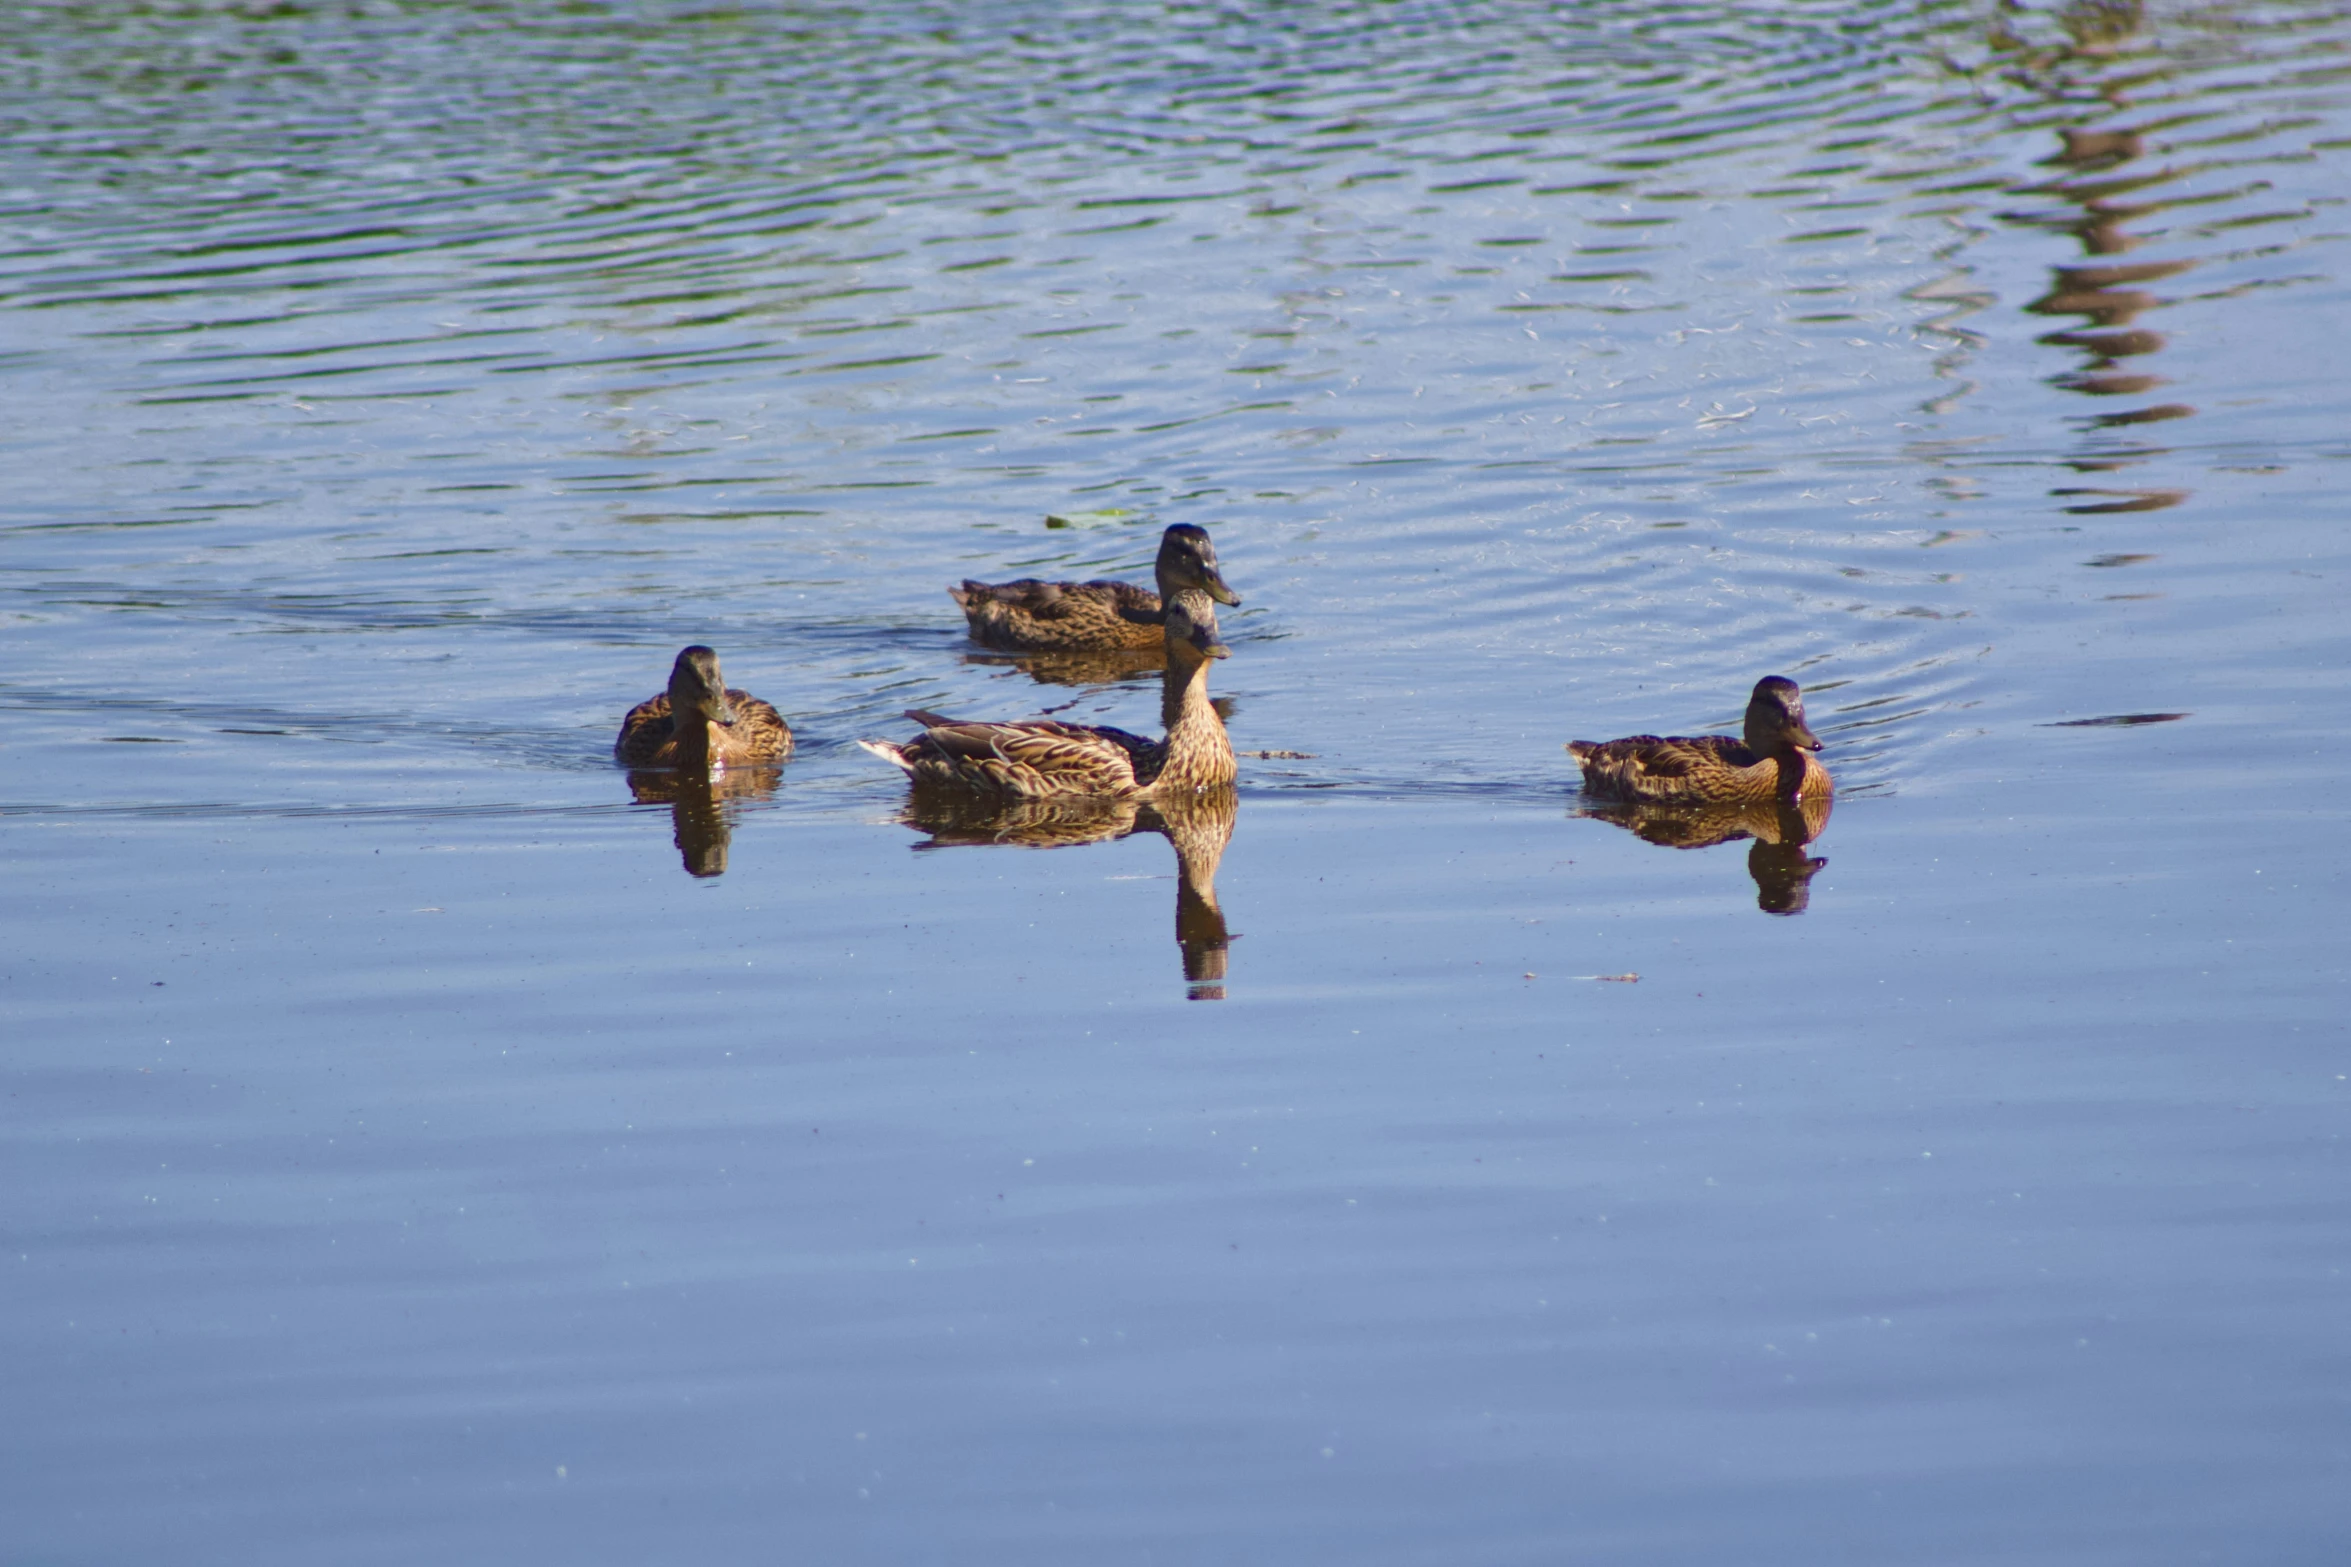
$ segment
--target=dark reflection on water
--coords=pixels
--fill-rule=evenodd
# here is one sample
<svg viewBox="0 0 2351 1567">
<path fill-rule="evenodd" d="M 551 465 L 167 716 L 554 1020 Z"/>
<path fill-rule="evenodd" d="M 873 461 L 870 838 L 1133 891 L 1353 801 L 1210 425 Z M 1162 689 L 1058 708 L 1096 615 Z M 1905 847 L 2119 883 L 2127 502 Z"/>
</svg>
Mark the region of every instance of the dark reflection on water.
<svg viewBox="0 0 2351 1567">
<path fill-rule="evenodd" d="M 671 807 L 673 837 L 686 873 L 698 878 L 718 877 L 727 870 L 730 844 L 742 801 L 771 801 L 782 784 L 783 768 L 744 766 L 715 771 L 656 769 L 632 769 L 626 776 L 633 799 L 640 804 L 668 803 Z"/>
<path fill-rule="evenodd" d="M 2010 39 L 2021 55 L 2017 76 L 2068 109 L 2089 97 L 2099 105 L 2095 118 L 2051 128 L 2061 145 L 2042 162 L 2073 171 L 2072 177 L 2019 188 L 2018 193 L 2054 197 L 2072 210 L 2064 214 L 2006 213 L 2009 220 L 2071 235 L 2091 261 L 2051 266 L 2051 287 L 2023 308 L 2040 316 L 2080 316 L 2086 326 L 2044 334 L 2038 342 L 2080 353 L 2080 367 L 2048 378 L 2055 387 L 2089 397 L 2138 397 L 2169 384 L 2167 376 L 2135 363 L 2166 348 L 2167 335 L 2136 324 L 2142 315 L 2167 303 L 2146 286 L 2188 274 L 2199 264 L 2192 255 L 2137 263 L 2109 260 L 2138 248 L 2147 238 L 2125 226 L 2182 206 L 2222 199 L 2208 192 L 2157 200 L 2139 197 L 2205 171 L 2196 165 L 2129 172 L 2150 150 L 2150 137 L 2173 121 L 2102 125 L 2096 120 L 2132 109 L 2135 95 L 2165 74 L 2131 51 L 2147 26 L 2141 0 L 2075 0 L 2054 17 L 2066 42 L 2035 52 Z M 2182 504 L 2193 495 L 2189 488 L 2092 489 L 2064 485 L 2051 491 L 2059 499 L 2087 495 L 2110 497 L 2063 506 L 2069 515 L 2105 515 L 2161 510 Z M 2192 417 L 2198 410 L 2185 403 L 2165 402 L 2083 416 L 2078 422 L 2088 430 L 2122 429 Z M 2131 452 L 2086 451 L 2072 461 L 2080 472 L 2115 472 L 2165 454 L 2159 447 Z"/>
<path fill-rule="evenodd" d="M 1176 933 L 1189 1000 L 1225 1000 L 1230 938 L 1214 882 L 1237 822 L 1239 794 L 1229 787 L 1189 796 L 1150 800 L 1057 799 L 1004 801 L 955 790 L 914 785 L 901 819 L 909 826 L 931 835 L 917 850 L 976 845 L 1056 849 L 1112 841 L 1138 833 L 1162 833 L 1175 849 L 1177 865 Z"/>
<path fill-rule="evenodd" d="M 2043 727 L 2132 727 L 2180 721 L 2193 715 L 2185 712 L 2152 712 L 2146 713 L 2123 714 L 2053 722 Z"/>
<path fill-rule="evenodd" d="M 1041 684 L 1077 686 L 1108 685 L 1165 672 L 1165 648 L 1089 652 L 1011 653 L 974 651 L 962 654 L 963 662 L 974 666 L 1016 668 Z"/>
<path fill-rule="evenodd" d="M 1702 849 L 1740 840 L 1752 840 L 1746 866 L 1756 888 L 1757 906 L 1765 913 L 1783 915 L 1802 914 L 1809 906 L 1811 880 L 1829 861 L 1808 855 L 1807 847 L 1824 832 L 1833 809 L 1833 795 L 1822 791 L 1798 801 L 1708 805 L 1676 805 L 1584 799 L 1569 814 L 1604 821 L 1628 830 L 1648 842 L 1675 849 Z"/>
</svg>

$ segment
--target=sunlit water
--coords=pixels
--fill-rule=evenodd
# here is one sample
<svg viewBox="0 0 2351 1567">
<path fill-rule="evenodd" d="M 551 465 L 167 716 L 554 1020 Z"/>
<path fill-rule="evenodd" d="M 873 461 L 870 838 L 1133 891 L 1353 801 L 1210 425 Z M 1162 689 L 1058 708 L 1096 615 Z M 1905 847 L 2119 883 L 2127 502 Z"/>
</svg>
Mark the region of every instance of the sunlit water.
<svg viewBox="0 0 2351 1567">
<path fill-rule="evenodd" d="M 2351 1529 L 2351 1223 L 2345 1220 L 2346 471 L 2351 14 L 2337 5 L 1336 7 L 20 6 L 0 15 L 0 711 L 0 1117 L 0 1321 L 10 1373 L 0 1552 L 8 1561 L 2338 1562 Z M 943 586 L 966 576 L 1130 576 L 1170 521 L 1207 525 L 1240 592 L 1215 687 L 1248 758 L 1230 841 L 1141 818 L 1058 848 L 909 829 L 902 781 L 854 746 L 914 707 L 1153 724 L 1154 678 L 1057 685 L 969 644 Z M 1583 813 L 1562 741 L 1734 726 L 1750 684 L 1798 677 L 1841 793 L 1814 843 L 1664 847 Z M 675 803 L 612 767 L 612 729 L 694 640 L 799 729 L 781 787 Z"/>
</svg>

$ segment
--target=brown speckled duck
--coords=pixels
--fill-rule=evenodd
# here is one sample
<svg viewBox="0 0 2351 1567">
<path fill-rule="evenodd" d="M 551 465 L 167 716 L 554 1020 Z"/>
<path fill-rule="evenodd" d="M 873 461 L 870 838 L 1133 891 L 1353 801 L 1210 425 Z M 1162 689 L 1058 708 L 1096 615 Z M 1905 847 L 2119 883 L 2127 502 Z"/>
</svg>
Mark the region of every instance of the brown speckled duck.
<svg viewBox="0 0 2351 1567">
<path fill-rule="evenodd" d="M 1746 711 L 1743 738 L 1724 736 L 1680 737 L 1637 736 L 1604 742 L 1573 741 L 1565 747 L 1581 768 L 1587 793 L 1620 800 L 1728 804 L 1827 797 L 1834 789 L 1829 774 L 1813 754 L 1822 744 L 1807 726 L 1799 686 L 1790 679 L 1774 675 L 1757 682 Z"/>
<path fill-rule="evenodd" d="M 1156 594 L 1118 581 L 1049 582 L 1031 578 L 993 585 L 969 580 L 948 591 L 965 613 L 973 641 L 999 650 L 1071 652 L 1158 648 L 1162 641 L 1163 603 L 1180 590 L 1195 589 L 1228 606 L 1242 603 L 1221 577 L 1212 543 L 1205 530 L 1187 523 L 1166 528 L 1155 565 Z"/>
<path fill-rule="evenodd" d="M 1168 597 L 1162 631 L 1167 653 L 1164 739 L 1155 742 L 1119 729 L 1040 720 L 1000 723 L 958 721 L 918 709 L 905 715 L 925 726 L 925 733 L 906 743 L 860 740 L 860 746 L 907 772 L 917 785 L 952 787 L 1001 796 L 1034 799 L 1067 796 L 1110 798 L 1183 796 L 1234 782 L 1236 763 L 1225 729 L 1206 692 L 1209 663 L 1230 654 L 1218 633 L 1213 604 L 1205 591 L 1186 587 Z"/>
<path fill-rule="evenodd" d="M 726 688 L 715 651 L 696 644 L 683 649 L 675 660 L 667 692 L 635 705 L 626 715 L 614 748 L 617 759 L 628 766 L 710 770 L 733 766 L 771 766 L 787 759 L 793 746 L 793 733 L 775 707 L 744 692 Z"/>
</svg>

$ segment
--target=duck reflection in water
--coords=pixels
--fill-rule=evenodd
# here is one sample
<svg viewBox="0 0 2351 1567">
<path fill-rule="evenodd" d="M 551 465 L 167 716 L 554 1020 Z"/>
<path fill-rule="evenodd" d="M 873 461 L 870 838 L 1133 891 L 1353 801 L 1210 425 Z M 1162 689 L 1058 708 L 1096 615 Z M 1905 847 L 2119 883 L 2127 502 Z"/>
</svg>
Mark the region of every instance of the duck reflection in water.
<svg viewBox="0 0 2351 1567">
<path fill-rule="evenodd" d="M 771 799 L 781 785 L 782 768 L 773 766 L 739 766 L 717 771 L 634 769 L 627 774 L 632 797 L 640 804 L 668 803 L 671 808 L 674 841 L 686 873 L 698 878 L 716 877 L 726 872 L 732 831 L 742 801 Z"/>
<path fill-rule="evenodd" d="M 1094 687 L 1112 685 L 1164 671 L 1166 661 L 1163 641 L 1146 648 L 1099 651 L 1019 653 L 997 652 L 973 652 L 962 655 L 965 664 L 1016 668 L 1040 684 L 1080 687 Z"/>
<path fill-rule="evenodd" d="M 773 705 L 726 685 L 715 651 L 693 644 L 676 655 L 667 691 L 638 704 L 627 713 L 615 743 L 615 758 L 630 767 L 629 784 L 637 802 L 671 804 L 675 839 L 685 870 L 695 877 L 715 877 L 726 869 L 733 802 L 771 797 L 781 781 L 780 764 L 791 755 L 794 735 Z"/>
<path fill-rule="evenodd" d="M 1009 799 L 919 783 L 912 789 L 901 820 L 931 837 L 918 850 L 970 845 L 1057 848 L 1115 841 L 1138 833 L 1159 832 L 1173 844 L 1177 860 L 1176 933 L 1189 1000 L 1225 1000 L 1230 933 L 1216 896 L 1215 877 L 1237 821 L 1237 793 L 1230 785 L 1150 800 L 1082 798 Z"/>
<path fill-rule="evenodd" d="M 1806 723 L 1800 687 L 1783 676 L 1759 680 L 1751 695 L 1741 736 L 1664 737 L 1644 735 L 1604 742 L 1572 742 L 1566 747 L 1581 769 L 1587 804 L 1577 813 L 1613 822 L 1656 844 L 1679 848 L 1701 848 L 1742 838 L 1754 840 L 1748 861 L 1762 911 L 1779 914 L 1801 913 L 1808 903 L 1810 879 L 1828 862 L 1806 856 L 1804 848 L 1824 830 L 1833 806 L 1833 781 L 1814 755 L 1822 744 Z"/>
<path fill-rule="evenodd" d="M 1166 597 L 1161 628 L 1165 661 L 1162 691 L 1163 740 L 1153 741 L 1120 729 L 1055 721 L 969 722 L 918 709 L 906 713 L 925 729 L 908 742 L 860 740 L 859 746 L 908 774 L 911 787 L 906 821 L 933 834 L 933 845 L 987 843 L 1050 847 L 1105 841 L 1143 830 L 1162 831 L 1178 849 L 1178 931 L 1193 999 L 1222 999 L 1227 935 L 1214 893 L 1214 876 L 1237 814 L 1234 752 L 1207 690 L 1209 668 L 1231 652 L 1218 633 L 1213 599 L 1204 589 L 1183 586 Z"/>
<path fill-rule="evenodd" d="M 1811 878 L 1828 863 L 1827 858 L 1807 856 L 1806 848 L 1825 828 L 1833 806 L 1833 795 L 1824 791 L 1799 801 L 1722 805 L 1680 805 L 1651 802 L 1589 800 L 1572 814 L 1614 823 L 1652 843 L 1676 849 L 1701 849 L 1744 838 L 1752 840 L 1747 864 L 1756 887 L 1758 907 L 1765 913 L 1784 915 L 1800 914 L 1808 907 Z"/>
</svg>

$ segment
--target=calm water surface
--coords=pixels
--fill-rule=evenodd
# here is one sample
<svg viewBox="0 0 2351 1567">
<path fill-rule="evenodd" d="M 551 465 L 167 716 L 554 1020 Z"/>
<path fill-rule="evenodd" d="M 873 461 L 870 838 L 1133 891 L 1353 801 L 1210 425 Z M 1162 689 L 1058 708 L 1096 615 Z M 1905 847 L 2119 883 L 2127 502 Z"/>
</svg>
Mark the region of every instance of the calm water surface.
<svg viewBox="0 0 2351 1567">
<path fill-rule="evenodd" d="M 1192 7 L 191 4 L 21 4 L 0 15 L 0 857 L 0 1316 L 12 1411 L 0 1451 L 0 1559 L 31 1563 L 384 1561 L 2337 1563 L 2351 1540 L 2351 1039 L 2345 1036 L 2351 405 L 2351 11 L 2339 4 Z M 908 732 L 901 708 L 1153 723 L 1155 677 L 1030 666 L 972 650 L 942 587 L 965 576 L 1144 574 L 1161 526 L 1208 525 L 1237 588 L 1219 694 L 1246 759 L 1236 817 L 1018 831 L 907 821 L 902 783 L 850 742 Z M 1562 741 L 1732 726 L 1757 675 L 1801 679 L 1841 792 L 1817 840 L 1678 847 L 1586 813 Z M 800 731 L 781 786 L 682 800 L 612 767 L 612 729 L 695 640 Z"/>
</svg>

